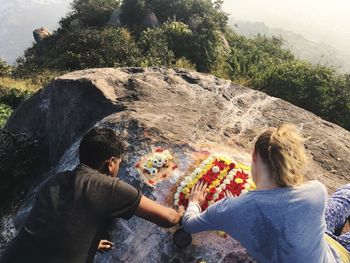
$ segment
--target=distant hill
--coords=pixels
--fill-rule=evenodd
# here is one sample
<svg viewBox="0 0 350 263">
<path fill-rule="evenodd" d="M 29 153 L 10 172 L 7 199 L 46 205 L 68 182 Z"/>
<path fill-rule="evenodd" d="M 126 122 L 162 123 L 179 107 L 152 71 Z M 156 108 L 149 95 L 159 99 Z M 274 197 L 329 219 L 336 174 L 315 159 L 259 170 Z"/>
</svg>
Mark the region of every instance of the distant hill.
<svg viewBox="0 0 350 263">
<path fill-rule="evenodd" d="M 270 28 L 262 22 L 249 22 L 230 18 L 229 24 L 239 33 L 249 37 L 255 36 L 259 34 L 263 34 L 267 36 L 281 36 L 284 40 L 284 47 L 291 50 L 296 57 L 300 59 L 306 60 L 314 64 L 319 63 L 323 65 L 334 66 L 342 73 L 350 73 L 350 56 L 343 54 L 335 48 L 324 43 L 317 43 L 306 39 L 303 35 L 295 33 L 291 31 L 287 31 L 280 28 Z"/>
<path fill-rule="evenodd" d="M 36 28 L 44 26 L 52 30 L 56 29 L 58 25 L 57 21 L 67 13 L 70 0 L 1 0 L 0 13 L 0 17 L 1 21 L 0 26 L 0 57 L 1 57 L 11 64 L 15 62 L 16 58 L 22 55 L 25 49 L 29 47 L 34 40 L 33 38 L 32 31 Z"/>
</svg>

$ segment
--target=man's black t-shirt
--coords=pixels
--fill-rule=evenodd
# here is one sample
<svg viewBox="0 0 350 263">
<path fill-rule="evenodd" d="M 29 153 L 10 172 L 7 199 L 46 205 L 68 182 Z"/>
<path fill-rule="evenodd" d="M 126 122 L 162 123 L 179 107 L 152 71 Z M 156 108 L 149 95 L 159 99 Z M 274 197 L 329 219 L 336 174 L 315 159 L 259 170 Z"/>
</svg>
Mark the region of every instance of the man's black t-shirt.
<svg viewBox="0 0 350 263">
<path fill-rule="evenodd" d="M 34 204 L 26 223 L 18 235 L 9 245 L 5 251 L 1 262 L 92 262 L 102 234 L 113 218 L 120 218 L 129 219 L 135 212 L 139 205 L 142 194 L 133 187 L 117 179 L 101 174 L 85 165 L 81 164 L 74 171 L 58 174 L 50 178 L 40 189 L 36 196 Z"/>
</svg>

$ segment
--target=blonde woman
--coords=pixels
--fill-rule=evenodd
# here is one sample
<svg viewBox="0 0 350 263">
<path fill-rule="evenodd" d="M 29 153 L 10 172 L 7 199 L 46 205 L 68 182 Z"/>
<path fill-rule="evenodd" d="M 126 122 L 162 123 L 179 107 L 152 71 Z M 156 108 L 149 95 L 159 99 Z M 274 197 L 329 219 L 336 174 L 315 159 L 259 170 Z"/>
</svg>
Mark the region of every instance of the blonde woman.
<svg viewBox="0 0 350 263">
<path fill-rule="evenodd" d="M 226 198 L 214 204 L 202 213 L 200 207 L 206 196 L 205 190 L 206 186 L 202 183 L 197 184 L 191 193 L 190 202 L 182 221 L 184 229 L 188 232 L 193 233 L 210 230 L 220 230 L 224 231 L 240 242 L 247 250 L 249 254 L 260 262 L 302 262 L 313 263 L 328 262 L 350 262 L 349 250 L 350 246 L 350 232 L 336 237 L 336 231 L 343 227 L 350 214 L 350 184 L 339 190 L 327 201 L 327 191 L 324 185 L 317 181 L 304 182 L 303 171 L 306 164 L 306 158 L 303 140 L 294 126 L 284 124 L 275 129 L 270 129 L 261 134 L 256 141 L 252 157 L 252 177 L 257 186 L 256 190 L 235 198 L 226 191 Z"/>
</svg>

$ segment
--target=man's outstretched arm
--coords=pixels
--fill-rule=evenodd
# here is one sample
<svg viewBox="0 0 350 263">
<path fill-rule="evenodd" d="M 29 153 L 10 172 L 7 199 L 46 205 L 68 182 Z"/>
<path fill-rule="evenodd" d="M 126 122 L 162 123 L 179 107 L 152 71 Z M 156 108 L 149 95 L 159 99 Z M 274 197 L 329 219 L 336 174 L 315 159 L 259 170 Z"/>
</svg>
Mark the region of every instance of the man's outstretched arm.
<svg viewBox="0 0 350 263">
<path fill-rule="evenodd" d="M 169 228 L 177 225 L 180 221 L 181 217 L 180 213 L 179 213 L 173 209 L 164 206 L 159 204 L 152 200 L 144 196 L 142 196 L 140 202 L 140 203 L 135 213 L 135 215 L 146 220 L 154 223 L 162 227 Z"/>
</svg>

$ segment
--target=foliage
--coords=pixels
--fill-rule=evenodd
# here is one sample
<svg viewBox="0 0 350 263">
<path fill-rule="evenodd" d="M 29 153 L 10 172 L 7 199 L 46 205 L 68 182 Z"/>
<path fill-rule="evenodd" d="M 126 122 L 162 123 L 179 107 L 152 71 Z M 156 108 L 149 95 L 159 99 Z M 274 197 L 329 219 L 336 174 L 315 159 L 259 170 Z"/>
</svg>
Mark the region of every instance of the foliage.
<svg viewBox="0 0 350 263">
<path fill-rule="evenodd" d="M 5 129 L 1 129 L 0 132 L 0 198 L 2 201 L 0 205 L 0 214 L 8 203 L 16 203 L 17 199 L 22 197 L 22 191 L 24 191 L 31 180 L 31 176 L 30 175 L 34 173 L 37 162 L 39 145 L 37 141 L 24 134 L 15 134 Z"/>
<path fill-rule="evenodd" d="M 11 107 L 5 104 L 0 103 L 0 129 L 3 128 L 8 118 L 11 114 L 13 110 L 12 109 Z"/>
<path fill-rule="evenodd" d="M 11 66 L 6 63 L 1 57 L 0 60 L 0 77 L 10 76 L 12 72 L 12 70 L 13 70 Z"/>
<path fill-rule="evenodd" d="M 120 7 L 120 0 L 74 0 L 71 4 L 72 11 L 66 18 L 61 19 L 60 23 L 62 27 L 68 29 L 71 21 L 77 19 L 86 27 L 99 27 L 104 25 L 108 22 L 112 12 Z"/>
<path fill-rule="evenodd" d="M 194 64 L 190 61 L 187 59 L 183 57 L 180 58 L 175 61 L 174 67 L 177 68 L 183 68 L 192 70 L 196 70 L 196 68 Z"/>
<path fill-rule="evenodd" d="M 25 90 L 20 90 L 13 88 L 14 89 L 1 88 L 0 86 L 0 104 L 5 104 L 13 109 L 17 108 L 22 102 L 28 98 L 33 94 L 31 91 Z"/>
<path fill-rule="evenodd" d="M 23 69 L 30 69 L 37 71 L 43 69 L 47 69 L 59 71 L 69 71 L 94 67 L 110 67 L 131 66 L 136 65 L 140 57 L 140 53 L 131 35 L 127 29 L 107 27 L 102 29 L 92 28 L 85 28 L 77 32 L 69 32 L 59 37 L 53 37 L 47 40 L 45 45 L 35 45 L 31 48 L 27 49 L 25 53 L 25 59 L 18 61 L 18 69 L 23 71 Z"/>
</svg>

